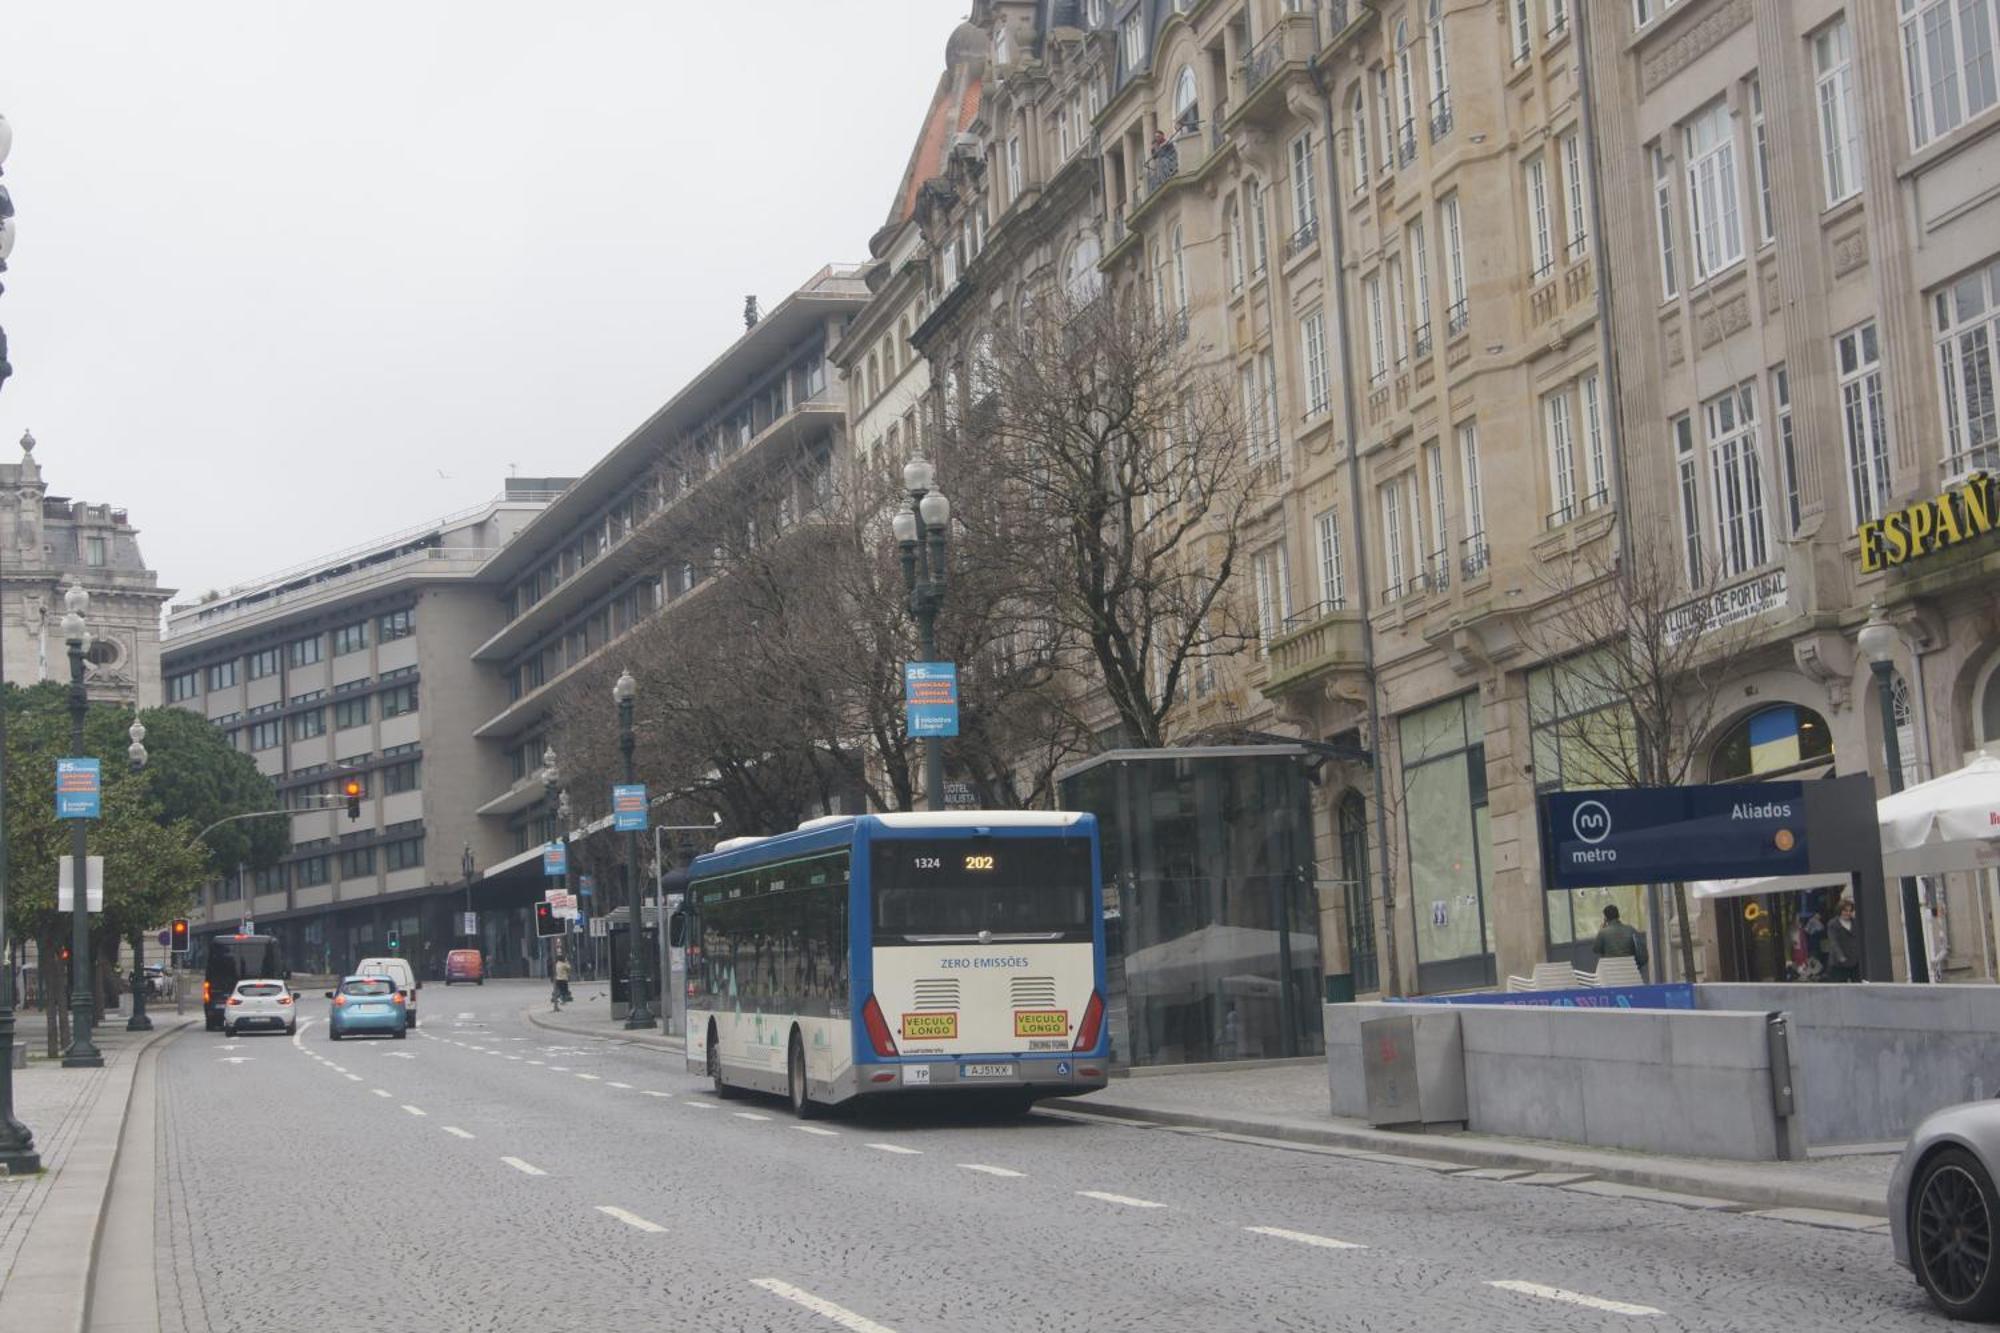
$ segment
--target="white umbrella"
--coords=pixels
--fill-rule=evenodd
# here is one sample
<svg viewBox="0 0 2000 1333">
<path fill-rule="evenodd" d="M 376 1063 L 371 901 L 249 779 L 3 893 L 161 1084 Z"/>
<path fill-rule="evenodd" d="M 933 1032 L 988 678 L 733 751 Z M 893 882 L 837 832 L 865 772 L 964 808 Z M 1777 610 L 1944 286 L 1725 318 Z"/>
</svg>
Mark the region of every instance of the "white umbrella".
<svg viewBox="0 0 2000 1333">
<path fill-rule="evenodd" d="M 1886 876 L 1892 878 L 1973 870 L 2000 865 L 2000 759 L 1984 755 L 1962 768 L 1887 797 L 1877 802 Z"/>
<path fill-rule="evenodd" d="M 1849 883 L 1848 875 L 1837 873 L 1810 873 L 1806 874 L 1698 881 L 1691 881 L 1688 887 L 1693 896 L 1699 899 L 1731 897 L 1834 887 L 1845 889 Z"/>
</svg>

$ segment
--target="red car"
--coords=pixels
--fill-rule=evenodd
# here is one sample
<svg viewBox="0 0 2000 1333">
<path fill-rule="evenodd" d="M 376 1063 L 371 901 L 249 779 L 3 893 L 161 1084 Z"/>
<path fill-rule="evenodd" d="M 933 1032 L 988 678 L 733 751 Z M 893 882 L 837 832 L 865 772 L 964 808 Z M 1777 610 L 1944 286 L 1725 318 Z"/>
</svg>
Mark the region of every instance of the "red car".
<svg viewBox="0 0 2000 1333">
<path fill-rule="evenodd" d="M 454 949 L 447 952 L 444 965 L 444 979 L 447 986 L 459 981 L 464 981 L 484 985 L 483 953 L 476 949 Z"/>
</svg>

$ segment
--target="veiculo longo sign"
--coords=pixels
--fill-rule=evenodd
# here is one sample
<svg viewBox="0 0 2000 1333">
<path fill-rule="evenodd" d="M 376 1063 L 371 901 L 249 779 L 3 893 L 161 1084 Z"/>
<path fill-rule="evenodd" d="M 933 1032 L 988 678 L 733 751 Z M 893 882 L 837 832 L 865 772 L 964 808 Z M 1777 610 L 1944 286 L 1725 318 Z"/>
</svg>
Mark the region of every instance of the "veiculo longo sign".
<svg viewBox="0 0 2000 1333">
<path fill-rule="evenodd" d="M 1553 792 L 1540 797 L 1544 860 L 1551 887 L 1567 888 L 1800 873 L 1807 869 L 1803 792 L 1799 782 Z"/>
</svg>

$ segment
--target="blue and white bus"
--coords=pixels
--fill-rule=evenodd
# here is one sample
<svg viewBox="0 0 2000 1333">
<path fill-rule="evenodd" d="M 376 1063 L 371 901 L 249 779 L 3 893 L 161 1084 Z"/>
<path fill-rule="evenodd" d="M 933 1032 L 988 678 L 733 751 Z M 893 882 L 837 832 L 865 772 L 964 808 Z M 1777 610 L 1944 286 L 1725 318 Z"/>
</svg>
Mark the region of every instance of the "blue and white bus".
<svg viewBox="0 0 2000 1333">
<path fill-rule="evenodd" d="M 974 1090 L 996 1105 L 1024 1111 L 1036 1098 L 1084 1093 L 1105 1086 L 1110 1055 L 1105 1016 L 1105 945 L 1097 827 L 1094 815 L 1066 812 L 964 811 L 827 817 L 782 835 L 730 840 L 692 862 L 689 887 L 688 1068 L 709 1075 L 719 1093 L 738 1088 L 785 1094 L 799 1116 L 860 1097 Z"/>
</svg>

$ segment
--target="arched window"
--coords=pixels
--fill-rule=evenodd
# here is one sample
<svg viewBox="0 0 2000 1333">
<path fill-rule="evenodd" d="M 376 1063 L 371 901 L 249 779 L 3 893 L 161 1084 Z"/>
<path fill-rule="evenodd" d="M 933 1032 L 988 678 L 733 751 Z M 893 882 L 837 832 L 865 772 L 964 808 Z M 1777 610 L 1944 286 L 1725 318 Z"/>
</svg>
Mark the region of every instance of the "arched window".
<svg viewBox="0 0 2000 1333">
<path fill-rule="evenodd" d="M 1763 778 L 1811 766 L 1823 766 L 1833 755 L 1832 736 L 1824 718 L 1811 709 L 1791 704 L 1775 704 L 1751 713 L 1731 726 L 1717 743 L 1709 760 L 1709 781 L 1724 782 Z"/>
<path fill-rule="evenodd" d="M 1192 65 L 1183 65 L 1176 77 L 1174 97 L 1174 123 L 1177 130 L 1195 128 L 1199 123 L 1199 110 L 1196 78 Z"/>
<path fill-rule="evenodd" d="M 881 377 L 879 352 L 870 351 L 867 369 L 867 387 L 868 401 L 872 403 L 881 394 Z"/>
<path fill-rule="evenodd" d="M 885 388 L 893 384 L 897 373 L 897 347 L 894 338 L 884 338 L 882 348 Z"/>
<path fill-rule="evenodd" d="M 1241 210 L 1233 193 L 1225 207 L 1226 215 L 1225 244 L 1227 248 L 1232 291 L 1241 291 L 1246 279 Z"/>
</svg>

